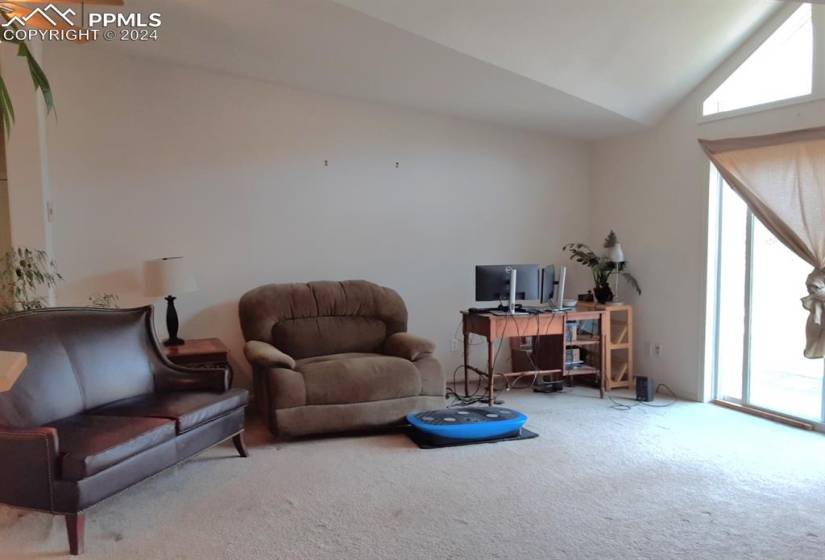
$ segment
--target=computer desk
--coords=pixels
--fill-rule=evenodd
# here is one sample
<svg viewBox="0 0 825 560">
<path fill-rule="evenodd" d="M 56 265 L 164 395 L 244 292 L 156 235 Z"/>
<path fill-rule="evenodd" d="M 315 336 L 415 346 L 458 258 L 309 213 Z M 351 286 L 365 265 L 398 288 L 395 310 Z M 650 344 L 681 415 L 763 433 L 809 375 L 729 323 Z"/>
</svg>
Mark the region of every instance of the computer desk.
<svg viewBox="0 0 825 560">
<path fill-rule="evenodd" d="M 570 311 L 548 312 L 537 314 L 500 315 L 488 313 L 472 313 L 462 310 L 464 365 L 464 381 L 465 395 L 469 394 L 469 370 L 473 371 L 480 375 L 487 377 L 489 402 L 492 407 L 495 401 L 495 375 L 506 377 L 512 376 L 558 374 L 568 378 L 573 375 L 594 374 L 599 378 L 600 397 L 604 398 L 604 377 L 602 373 L 605 368 L 604 311 L 592 309 L 577 309 Z M 562 344 L 561 353 L 561 361 L 558 368 L 520 372 L 495 373 L 496 343 L 502 339 L 521 337 L 547 336 L 548 335 L 561 335 Z M 568 368 L 566 362 L 567 351 L 568 347 L 578 347 L 599 348 L 599 367 L 590 366 L 573 368 Z M 566 322 L 592 320 L 598 321 L 598 336 L 569 341 L 565 335 Z M 484 337 L 487 342 L 487 372 L 470 365 L 470 334 Z"/>
</svg>

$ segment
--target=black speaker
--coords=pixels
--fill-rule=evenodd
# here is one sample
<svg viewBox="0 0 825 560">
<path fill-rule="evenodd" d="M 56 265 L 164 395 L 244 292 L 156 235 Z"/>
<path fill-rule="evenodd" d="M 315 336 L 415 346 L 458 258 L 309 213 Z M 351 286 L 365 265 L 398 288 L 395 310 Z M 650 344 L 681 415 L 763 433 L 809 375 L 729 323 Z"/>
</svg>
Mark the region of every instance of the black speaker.
<svg viewBox="0 0 825 560">
<path fill-rule="evenodd" d="M 636 401 L 649 402 L 654 401 L 656 390 L 656 383 L 651 379 L 644 376 L 638 376 L 635 378 L 636 388 Z"/>
</svg>

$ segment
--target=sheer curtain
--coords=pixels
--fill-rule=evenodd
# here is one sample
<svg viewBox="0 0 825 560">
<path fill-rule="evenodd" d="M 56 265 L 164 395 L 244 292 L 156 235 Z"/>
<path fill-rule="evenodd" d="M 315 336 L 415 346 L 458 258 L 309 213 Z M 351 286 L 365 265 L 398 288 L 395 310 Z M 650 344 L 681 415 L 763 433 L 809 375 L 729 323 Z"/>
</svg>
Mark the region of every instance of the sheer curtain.
<svg viewBox="0 0 825 560">
<path fill-rule="evenodd" d="M 825 127 L 763 136 L 717 140 L 699 140 L 705 152 L 728 184 L 741 195 L 752 212 L 780 241 L 812 266 L 813 270 L 807 279 L 807 296 L 802 299 L 802 304 L 809 313 L 806 328 L 807 341 L 804 355 L 808 358 L 822 358 L 825 353 Z"/>
</svg>

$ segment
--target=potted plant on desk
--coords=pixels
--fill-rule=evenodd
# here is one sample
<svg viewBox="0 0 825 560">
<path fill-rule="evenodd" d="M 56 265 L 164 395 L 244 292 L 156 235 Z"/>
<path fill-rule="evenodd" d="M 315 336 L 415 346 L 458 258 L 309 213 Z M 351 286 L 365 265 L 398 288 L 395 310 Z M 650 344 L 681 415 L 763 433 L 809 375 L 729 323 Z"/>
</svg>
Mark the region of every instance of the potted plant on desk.
<svg viewBox="0 0 825 560">
<path fill-rule="evenodd" d="M 603 246 L 606 250 L 606 254 L 602 256 L 597 255 L 589 246 L 581 243 L 569 243 L 564 246 L 563 250 L 570 253 L 570 259 L 575 261 L 591 269 L 595 285 L 593 292 L 596 299 L 601 305 L 614 301 L 615 293 L 610 285 L 610 278 L 615 272 L 617 280 L 617 291 L 618 289 L 618 276 L 622 277 L 641 295 L 641 290 L 638 282 L 632 274 L 625 270 L 626 264 L 621 246 L 615 233 L 611 230 L 604 242 Z"/>
</svg>

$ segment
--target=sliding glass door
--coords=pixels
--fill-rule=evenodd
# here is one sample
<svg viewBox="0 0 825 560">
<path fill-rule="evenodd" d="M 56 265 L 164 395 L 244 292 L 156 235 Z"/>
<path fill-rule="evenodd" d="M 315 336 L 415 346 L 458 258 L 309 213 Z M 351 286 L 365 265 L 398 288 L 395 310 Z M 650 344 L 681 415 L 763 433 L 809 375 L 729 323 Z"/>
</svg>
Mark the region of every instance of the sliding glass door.
<svg viewBox="0 0 825 560">
<path fill-rule="evenodd" d="M 716 398 L 755 407 L 820 424 L 825 421 L 823 406 L 823 377 L 825 366 L 824 360 L 808 360 L 802 354 L 805 343 L 804 329 L 807 313 L 801 306 L 800 298 L 806 295 L 804 285 L 811 267 L 784 246 L 751 214 L 742 200 L 713 171 L 711 192 L 718 196 L 718 230 L 714 242 L 718 243 L 718 279 L 716 288 L 715 393 Z"/>
</svg>

